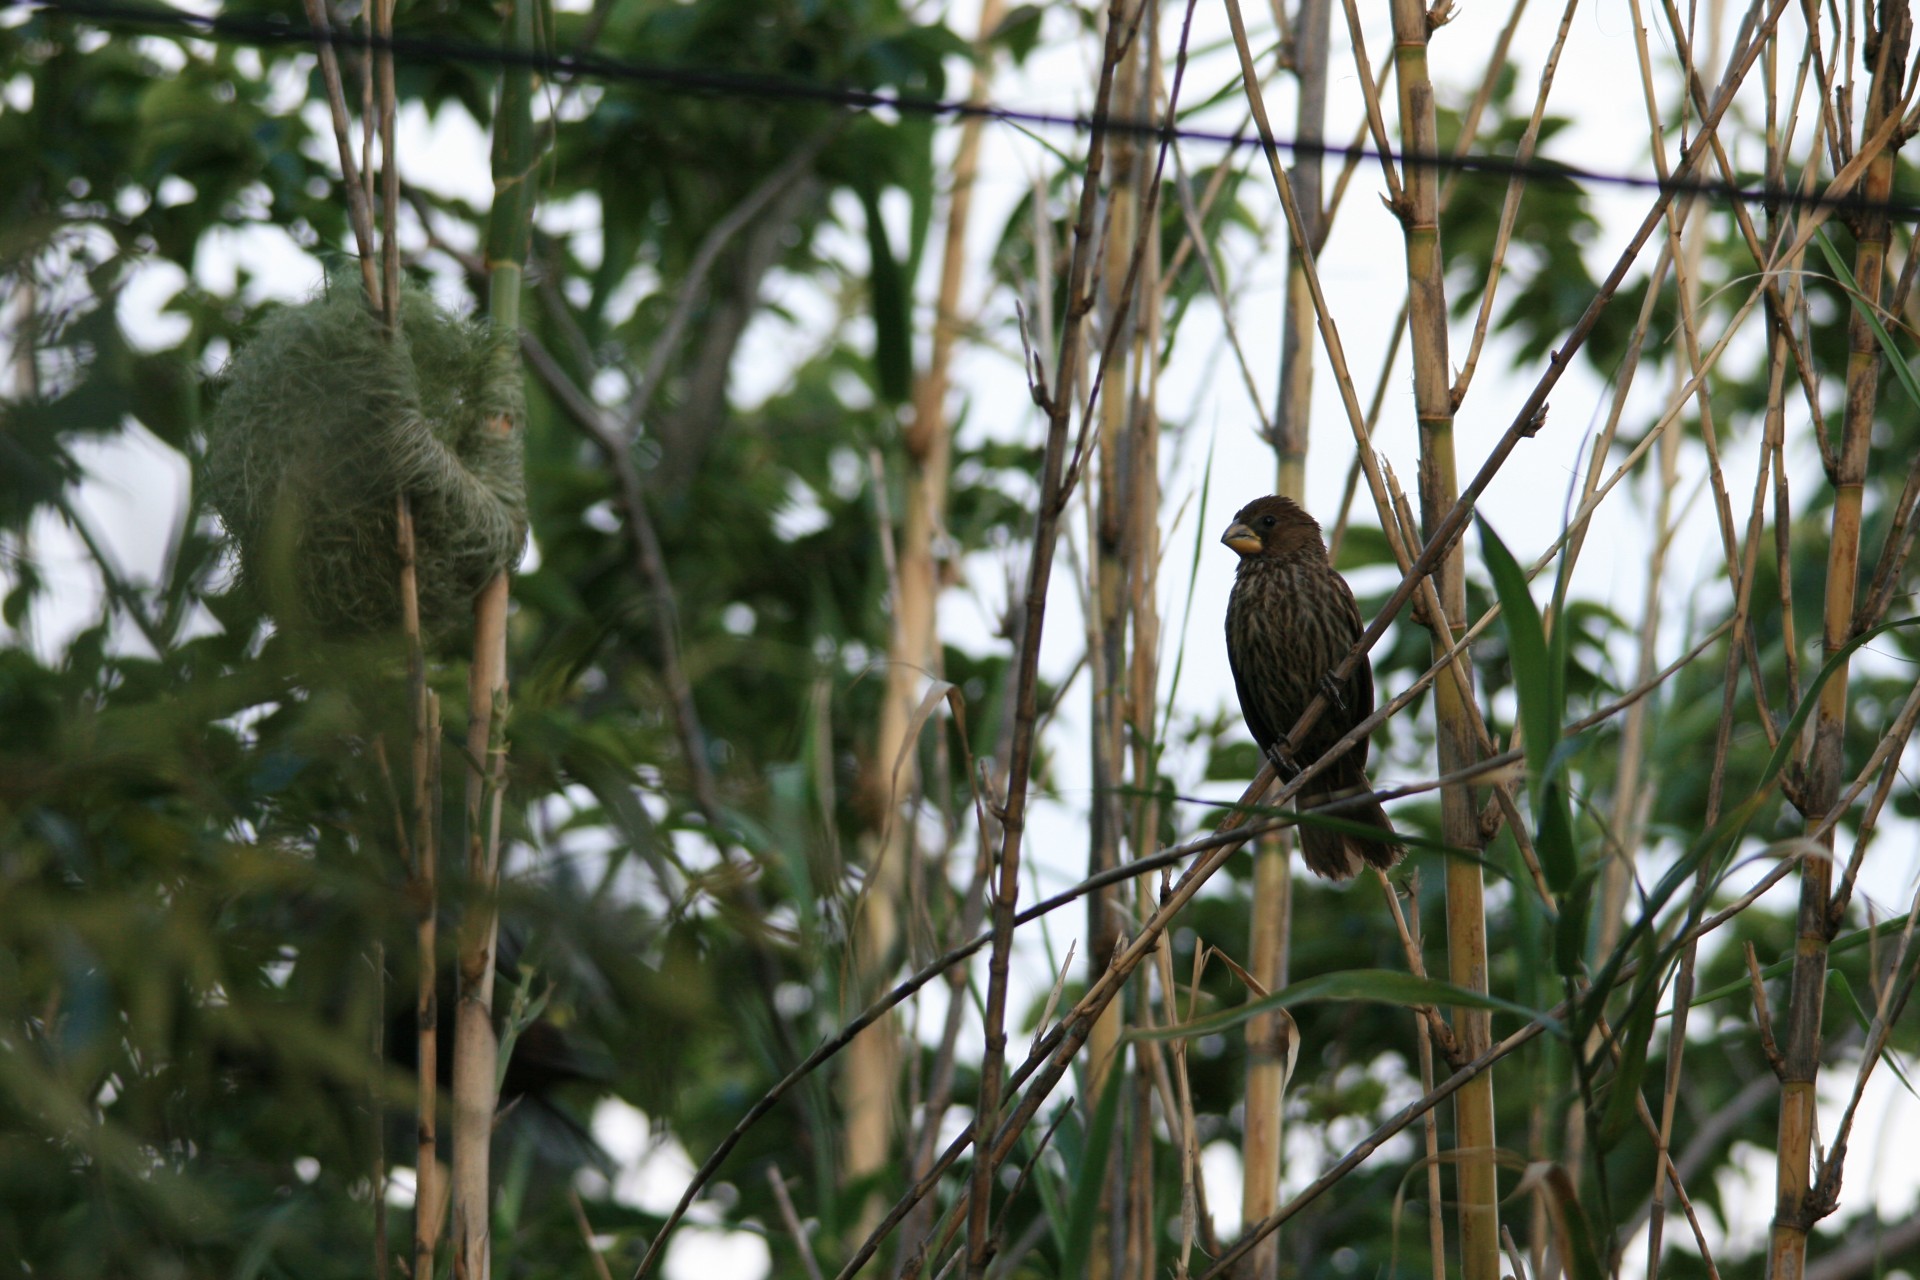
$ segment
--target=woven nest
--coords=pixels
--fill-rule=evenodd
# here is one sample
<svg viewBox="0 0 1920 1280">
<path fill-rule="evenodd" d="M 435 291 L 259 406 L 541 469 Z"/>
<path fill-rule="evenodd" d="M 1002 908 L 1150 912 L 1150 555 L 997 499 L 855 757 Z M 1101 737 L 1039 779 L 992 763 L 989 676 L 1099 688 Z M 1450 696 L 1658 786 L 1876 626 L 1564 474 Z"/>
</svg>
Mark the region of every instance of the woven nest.
<svg viewBox="0 0 1920 1280">
<path fill-rule="evenodd" d="M 484 324 L 451 317 L 418 289 L 403 293 L 399 339 L 390 342 L 363 303 L 357 285 L 340 281 L 312 301 L 274 314 L 225 368 L 207 437 L 205 492 L 237 547 L 242 578 L 279 624 L 343 638 L 395 627 L 400 619 L 397 497 L 409 496 L 414 524 L 422 627 L 429 637 L 444 641 L 470 628 L 472 599 L 491 577 L 517 563 L 528 530 L 521 442 L 525 419 L 516 350 Z"/>
</svg>

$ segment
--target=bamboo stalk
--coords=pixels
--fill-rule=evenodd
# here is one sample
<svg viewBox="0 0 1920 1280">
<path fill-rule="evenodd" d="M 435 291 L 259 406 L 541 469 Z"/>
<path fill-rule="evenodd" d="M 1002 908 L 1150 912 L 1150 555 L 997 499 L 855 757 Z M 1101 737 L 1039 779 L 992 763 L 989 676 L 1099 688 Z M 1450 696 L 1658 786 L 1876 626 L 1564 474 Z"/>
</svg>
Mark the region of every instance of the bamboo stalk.
<svg viewBox="0 0 1920 1280">
<path fill-rule="evenodd" d="M 1406 241 L 1409 323 L 1420 446 L 1420 497 L 1423 526 L 1430 538 L 1458 499 L 1444 275 L 1438 217 L 1438 173 L 1431 165 L 1403 165 L 1404 200 L 1399 209 Z M 1500 1254 L 1492 1076 L 1484 1073 L 1465 1085 L 1455 1098 L 1456 1183 L 1459 1206 L 1461 1268 L 1465 1280 L 1499 1280 Z M 1393 0 L 1392 13 L 1401 128 L 1404 150 L 1415 157 L 1439 154 L 1434 97 L 1427 64 L 1428 16 L 1421 0 Z M 1451 857 L 1445 870 L 1448 973 L 1452 982 L 1475 992 L 1488 992 L 1484 883 L 1478 861 Z M 1464 663 L 1457 680 L 1440 682 L 1434 691 L 1442 774 L 1470 768 L 1478 754 L 1473 728 L 1471 666 Z M 1442 833 L 1449 846 L 1477 850 L 1483 842 L 1471 789 L 1459 784 L 1442 791 Z M 1465 626 L 1466 606 L 1463 550 L 1457 543 L 1438 565 L 1434 577 L 1446 626 Z M 1491 1046 L 1489 1013 L 1464 1007 L 1454 1010 L 1453 1027 L 1463 1054 L 1477 1058 Z M 1437 618 L 1433 640 L 1436 654 L 1453 647 Z"/>
<path fill-rule="evenodd" d="M 492 1018 L 496 954 L 507 704 L 506 633 L 510 580 L 504 570 L 486 584 L 474 601 L 474 650 L 468 685 L 466 813 L 466 886 L 469 899 L 460 931 L 452 1093 L 453 1113 L 451 1195 L 454 1280 L 489 1280 L 491 1272 L 491 1208 L 490 1147 L 498 1085 L 498 1044 Z M 529 68 L 519 64 L 503 70 L 491 151 L 495 196 L 488 225 L 489 318 L 496 331 L 513 335 L 519 331 L 521 285 L 531 228 L 537 158 L 532 113 L 533 76 Z M 520 49 L 536 47 L 535 8 L 531 0 L 514 0 L 507 17 L 507 40 Z"/>
<path fill-rule="evenodd" d="M 1130 814 L 1129 847 L 1134 855 L 1156 847 L 1160 813 L 1156 780 L 1161 749 L 1156 717 L 1160 622 L 1157 604 L 1157 576 L 1161 557 L 1158 394 L 1163 338 L 1160 309 L 1142 306 L 1135 326 L 1126 500 L 1127 509 L 1128 613 L 1131 630 L 1127 697 L 1131 749 L 1130 770 L 1136 797 Z M 1144 1278 L 1158 1274 L 1159 1212 L 1156 1207 L 1153 1098 L 1156 1066 L 1165 1070 L 1154 1045 L 1135 1046 L 1134 1141 L 1128 1151 L 1131 1198 L 1127 1276 Z M 1145 249 L 1136 287 L 1146 301 L 1160 297 L 1161 238 L 1147 234 L 1140 242 Z M 1144 80 L 1149 107 L 1161 111 L 1162 58 L 1158 24 L 1149 24 Z M 1140 224 L 1152 225 L 1161 172 L 1147 173 L 1144 165 L 1135 193 Z M 1143 878 L 1134 882 L 1136 916 L 1150 915 L 1153 906 L 1151 883 Z M 1151 1022 L 1152 991 L 1144 981 L 1135 990 L 1141 1024 Z"/>
<path fill-rule="evenodd" d="M 492 1016 L 498 917 L 499 830 L 504 769 L 505 671 L 505 626 L 509 592 L 506 574 L 495 575 L 476 599 L 474 655 L 469 678 L 466 881 L 470 898 L 460 932 L 452 1089 L 453 1133 L 451 1200 L 455 1280 L 486 1280 L 490 1275 L 490 1187 L 489 1149 L 497 1100 L 498 1045 Z"/>
<path fill-rule="evenodd" d="M 1127 476 L 1133 464 L 1135 404 L 1128 375 L 1138 323 L 1131 304 L 1129 263 L 1141 223 L 1142 148 L 1133 133 L 1122 133 L 1110 140 L 1111 173 L 1104 231 L 1098 314 L 1110 337 L 1102 377 L 1114 380 L 1097 407 L 1098 431 L 1091 470 L 1095 483 L 1088 488 L 1087 627 L 1091 701 L 1089 757 L 1092 787 L 1088 841 L 1088 875 L 1097 875 L 1119 864 L 1125 823 L 1121 794 L 1126 775 L 1125 726 L 1130 718 L 1127 675 L 1128 585 L 1134 569 Z M 1088 1280 L 1109 1280 L 1121 1262 L 1117 1225 L 1125 1220 L 1124 1143 L 1114 1143 L 1105 1168 L 1086 1172 L 1101 1181 L 1086 1269 Z M 1115 885 L 1088 897 L 1085 962 L 1090 983 L 1106 968 L 1121 932 L 1124 885 Z M 1086 1074 L 1088 1106 L 1103 1096 L 1111 1072 L 1125 1069 L 1119 1046 L 1125 1005 L 1115 1000 L 1096 1021 L 1088 1041 Z M 1114 76 L 1113 111 L 1121 119 L 1139 118 L 1145 101 L 1142 40 L 1128 39 Z"/>
<path fill-rule="evenodd" d="M 380 310 L 382 293 L 375 259 L 374 226 L 370 202 L 353 155 L 352 135 L 333 30 L 324 0 L 303 0 L 304 9 L 312 31 L 336 140 L 344 187 L 348 198 L 349 221 L 355 237 L 363 283 L 369 303 Z"/>
<path fill-rule="evenodd" d="M 439 700 L 427 686 L 418 599 L 416 549 L 410 504 L 404 494 L 398 501 L 397 520 L 402 626 L 407 646 L 407 702 L 412 729 L 410 756 L 412 831 L 409 893 L 414 905 L 418 977 L 415 1000 L 416 1068 L 416 1170 L 413 1275 L 431 1277 L 439 1231 L 438 1108 L 437 888 L 439 740 Z"/>
<path fill-rule="evenodd" d="M 1291 1018 L 1279 1011 L 1250 1019 L 1245 1030 L 1248 1058 L 1242 1141 L 1241 1221 L 1261 1221 L 1277 1207 L 1283 1164 L 1283 1108 L 1293 1027 Z M 1294 249 L 1288 255 L 1277 394 L 1271 442 L 1276 452 L 1276 491 L 1307 507 L 1306 460 L 1310 433 L 1316 322 L 1306 254 Z M 1324 138 L 1331 10 L 1330 0 L 1299 0 L 1293 24 L 1291 69 L 1298 84 L 1294 134 L 1302 144 L 1289 175 L 1299 213 L 1301 240 L 1310 247 L 1322 244 L 1328 220 L 1321 197 L 1323 157 L 1314 145 Z M 1255 844 L 1248 964 L 1252 975 L 1270 992 L 1288 985 L 1292 905 L 1291 834 L 1281 830 Z M 1259 1244 L 1241 1273 L 1250 1280 L 1266 1280 L 1279 1274 L 1279 1241 L 1277 1233 Z"/>
<path fill-rule="evenodd" d="M 1795 340 L 1787 325 L 1776 323 L 1770 336 L 1768 394 L 1763 443 L 1760 451 L 1741 564 L 1729 577 L 1735 585 L 1735 607 L 1704 821 L 1710 827 L 1718 818 L 1732 729 L 1736 688 L 1741 656 L 1746 655 L 1753 672 L 1756 697 L 1760 693 L 1759 670 L 1752 657 L 1753 645 L 1748 624 L 1752 586 L 1763 529 L 1769 469 L 1779 460 L 1784 428 L 1783 387 L 1788 358 Z M 1660 1119 L 1654 1131 L 1657 1158 L 1671 1168 L 1670 1150 L 1675 1125 L 1698 949 L 1692 942 L 1683 947 L 1673 986 L 1672 1021 Z M 1666 1181 L 1656 1177 L 1648 1218 L 1647 1264 L 1657 1269 L 1665 1223 Z M 1695 86 L 1695 102 L 1703 100 L 1692 63 L 1691 47 L 1680 34 L 1678 17 L 1668 5 L 1669 24 L 1679 38 L 1689 82 Z M 1777 120 L 1777 102 L 1772 73 L 1776 56 L 1770 41 L 1766 86 L 1769 124 Z M 1785 172 L 1778 133 L 1770 127 L 1768 169 L 1773 175 Z M 1791 590 L 1783 582 L 1781 612 L 1789 653 L 1792 647 Z M 1703 866 L 1696 883 L 1694 911 L 1700 910 L 1709 887 L 1707 867 Z M 1766 729 L 1772 730 L 1763 701 L 1760 712 Z M 1774 317 L 1786 314 L 1784 305 L 1769 308 Z M 1808 362 L 1800 361 L 1803 382 L 1807 379 Z M 1803 56 L 1800 83 L 1805 81 L 1805 60 Z M 1797 118 L 1797 104 L 1788 129 Z M 1691 338 L 1687 354 L 1693 359 Z"/>
<path fill-rule="evenodd" d="M 1120 334 L 1106 373 L 1121 384 L 1102 398 L 1093 473 L 1096 483 L 1089 488 L 1089 676 L 1093 692 L 1091 754 L 1093 797 L 1090 819 L 1088 874 L 1093 875 L 1118 864 L 1123 823 L 1119 793 L 1124 775 L 1124 727 L 1128 717 L 1126 694 L 1127 587 L 1132 570 L 1126 517 L 1130 495 L 1123 488 L 1131 463 L 1133 399 L 1125 392 L 1134 344 L 1130 322 Z M 1133 314 L 1124 297 L 1128 262 L 1139 226 L 1140 147 L 1130 133 L 1111 140 L 1112 172 L 1105 230 L 1100 315 L 1108 327 Z M 1087 962 L 1095 976 L 1104 968 L 1119 930 L 1120 903 L 1115 890 L 1088 898 Z M 1115 76 L 1114 111 L 1119 118 L 1135 119 L 1142 104 L 1141 41 L 1130 40 Z M 1090 1044 L 1091 1096 L 1097 1097 L 1119 1032 L 1118 1009 L 1096 1029 Z"/>
<path fill-rule="evenodd" d="M 388 1169 L 386 1144 L 384 1070 L 386 1051 L 386 953 L 384 941 L 376 941 L 371 949 L 370 968 L 373 991 L 372 1030 L 370 1057 L 373 1069 L 370 1075 L 369 1094 L 373 1147 L 371 1166 L 371 1195 L 373 1203 L 373 1274 L 376 1280 L 388 1280 L 390 1244 L 387 1203 Z"/>
<path fill-rule="evenodd" d="M 1769 1242 L 1768 1269 L 1772 1276 L 1795 1277 L 1804 1274 L 1808 1235 L 1814 1223 L 1831 1211 L 1838 1187 L 1812 1181 L 1822 1014 L 1830 943 L 1835 930 L 1829 910 L 1834 865 L 1830 856 L 1805 859 L 1801 866 L 1795 950 L 1780 1068 L 1782 1091 L 1778 1128 L 1775 1216 Z M 1900 132 L 1869 158 L 1861 189 L 1866 206 L 1851 217 L 1856 238 L 1854 277 L 1859 293 L 1849 318 L 1847 379 L 1843 425 L 1833 474 L 1834 504 L 1827 565 L 1823 647 L 1829 658 L 1852 640 L 1859 567 L 1862 508 L 1881 361 L 1871 316 L 1881 297 L 1890 227 L 1882 207 L 1891 195 Z M 1844 662 L 1820 689 L 1800 808 L 1809 824 L 1834 817 L 1844 770 L 1844 740 L 1848 707 L 1848 667 Z M 1872 65 L 1861 137 L 1871 139 L 1900 114 L 1912 23 L 1906 0 L 1886 0 L 1876 16 L 1869 10 L 1864 51 Z M 1830 825 L 1819 839 L 1830 854 L 1833 844 Z"/>
<path fill-rule="evenodd" d="M 1318 147 L 1324 138 L 1331 0 L 1300 0 L 1294 18 L 1291 68 L 1299 86 L 1294 131 L 1298 147 L 1289 175 L 1302 221 L 1301 232 L 1309 245 L 1322 244 L 1325 220 L 1321 194 L 1323 157 Z M 1301 256 L 1290 252 L 1281 342 L 1280 392 L 1276 402 L 1273 443 L 1278 459 L 1278 492 L 1299 502 L 1305 499 L 1305 467 L 1310 422 L 1314 347 L 1313 305 Z"/>
<path fill-rule="evenodd" d="M 395 138 L 397 110 L 397 92 L 394 68 L 392 40 L 395 0 L 376 0 L 373 11 L 374 34 L 380 39 L 380 47 L 375 60 L 382 164 L 380 213 L 382 222 L 381 264 L 381 302 L 385 321 L 389 331 L 398 331 L 400 304 L 400 252 L 396 231 L 397 213 L 399 202 L 399 178 Z M 371 162 L 367 166 L 371 180 Z"/>
</svg>

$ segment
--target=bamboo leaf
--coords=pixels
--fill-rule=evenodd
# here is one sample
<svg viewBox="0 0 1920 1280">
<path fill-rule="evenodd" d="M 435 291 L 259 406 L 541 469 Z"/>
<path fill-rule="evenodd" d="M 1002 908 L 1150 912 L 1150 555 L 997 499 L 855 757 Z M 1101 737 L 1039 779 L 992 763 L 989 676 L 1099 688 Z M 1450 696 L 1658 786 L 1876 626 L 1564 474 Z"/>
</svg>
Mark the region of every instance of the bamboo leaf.
<svg viewBox="0 0 1920 1280">
<path fill-rule="evenodd" d="M 1099 1100 L 1091 1117 L 1084 1157 L 1078 1170 L 1072 1170 L 1073 1195 L 1069 1204 L 1061 1273 L 1070 1276 L 1085 1275 L 1099 1208 L 1100 1195 L 1108 1167 L 1119 1102 L 1126 1073 L 1120 1069 L 1117 1057 L 1108 1069 Z"/>
<path fill-rule="evenodd" d="M 1828 982 L 1830 989 L 1837 989 L 1844 997 L 1855 1018 L 1857 1025 L 1864 1034 L 1870 1034 L 1873 1016 L 1860 1001 L 1851 982 L 1842 971 L 1836 968 L 1828 970 Z M 1910 1095 L 1916 1095 L 1914 1087 L 1902 1070 L 1894 1054 L 1889 1049 L 1882 1051 L 1880 1058 L 1893 1073 Z"/>
<path fill-rule="evenodd" d="M 900 264 L 891 248 L 880 208 L 879 188 L 872 180 L 859 183 L 859 196 L 864 210 L 870 257 L 870 287 L 875 330 L 874 361 L 877 388 L 882 398 L 894 404 L 904 403 L 911 393 L 911 326 L 909 290 Z"/>
<path fill-rule="evenodd" d="M 1556 627 L 1556 642 L 1550 648 L 1540 614 L 1531 597 L 1524 571 L 1484 519 L 1479 524 L 1485 559 L 1502 606 L 1502 621 L 1508 633 L 1510 655 L 1528 766 L 1529 789 L 1537 827 L 1535 844 L 1548 885 L 1557 895 L 1568 891 L 1577 875 L 1570 806 L 1555 755 L 1561 745 L 1564 702 L 1565 627 Z"/>
<path fill-rule="evenodd" d="M 1070 1211 L 1063 1193 L 1062 1181 L 1045 1159 L 1032 1159 L 1034 1187 L 1055 1248 L 1064 1256 L 1067 1250 Z M 1054 1128 L 1053 1147 L 1070 1170 L 1076 1167 L 1084 1147 L 1083 1136 L 1071 1116 Z M 1030 1133 L 1022 1139 L 1022 1150 L 1031 1150 L 1036 1142 Z M 1061 1105 L 1071 1108 L 1075 1101 L 1069 1097 Z"/>
<path fill-rule="evenodd" d="M 1570 1175 L 1559 1164 L 1536 1164 L 1530 1167 L 1516 1190 L 1534 1191 L 1544 1196 L 1556 1243 L 1571 1280 L 1601 1280 L 1605 1273 L 1601 1267 L 1591 1231 Z"/>
<path fill-rule="evenodd" d="M 1853 274 L 1825 231 L 1816 233 L 1815 241 L 1837 280 L 1843 285 L 1855 310 L 1859 312 L 1871 327 L 1878 343 L 1886 357 L 1886 363 L 1914 406 L 1920 406 L 1920 382 L 1885 327 L 1877 310 L 1866 304 Z"/>
<path fill-rule="evenodd" d="M 1658 1006 L 1653 1000 L 1642 1001 L 1621 1032 L 1618 1043 L 1621 1058 L 1615 1071 L 1599 1127 L 1600 1146 L 1604 1152 L 1616 1146 L 1637 1117 L 1641 1083 L 1644 1077 Z"/>
<path fill-rule="evenodd" d="M 1904 929 L 1906 922 L 1904 916 L 1884 921 L 1879 925 L 1854 931 L 1836 938 L 1827 949 L 1830 959 L 1883 938 L 1895 936 Z M 1696 1008 L 1750 990 L 1750 980 L 1743 977 L 1694 996 L 1692 1007 Z M 1791 971 L 1793 960 L 1791 956 L 1760 968 L 1761 977 L 1768 979 L 1784 976 Z"/>
</svg>

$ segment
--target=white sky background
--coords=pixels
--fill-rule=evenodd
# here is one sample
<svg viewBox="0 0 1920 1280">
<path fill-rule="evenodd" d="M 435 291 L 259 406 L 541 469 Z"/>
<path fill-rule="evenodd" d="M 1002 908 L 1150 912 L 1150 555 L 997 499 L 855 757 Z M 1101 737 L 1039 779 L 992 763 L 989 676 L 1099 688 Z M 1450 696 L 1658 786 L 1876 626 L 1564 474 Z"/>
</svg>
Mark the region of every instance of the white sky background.
<svg viewBox="0 0 1920 1280">
<path fill-rule="evenodd" d="M 1274 465 L 1220 331 L 1217 310 L 1203 303 L 1190 311 L 1162 381 L 1162 416 L 1190 423 L 1188 439 L 1163 446 L 1165 512 L 1186 511 L 1180 524 L 1163 529 L 1164 694 L 1170 677 L 1196 525 L 1204 542 L 1176 714 L 1209 715 L 1234 703 L 1219 633 L 1234 557 L 1213 540 L 1238 505 L 1270 489 Z M 1630 8 L 1616 2 L 1586 5 L 1576 17 L 1549 109 L 1573 121 L 1543 153 L 1600 172 L 1650 173 Z M 1364 403 L 1371 392 L 1405 286 L 1400 227 L 1380 205 L 1380 168 L 1369 160 L 1356 173 L 1318 266 Z M 1602 383 L 1578 360 L 1555 388 L 1545 429 L 1517 450 L 1479 507 L 1525 564 L 1560 530 L 1567 493 L 1585 472 L 1584 448 L 1608 411 Z M 152 580 L 181 507 L 186 461 L 141 430 L 81 454 L 93 471 L 76 504 L 133 580 Z M 1256 157 L 1255 176 L 1241 191 L 1270 229 L 1263 244 L 1241 234 L 1226 240 L 1237 330 L 1269 405 L 1274 397 L 1285 259 L 1275 197 Z M 1841 1214 L 1857 1213 L 1871 1194 L 1889 1219 L 1913 1211 L 1918 1173 L 1893 1153 L 1920 1135 L 1920 1106 L 1882 1071 L 1862 1115 Z M 1638 619 L 1654 515 L 1636 478 L 1599 509 L 1579 563 L 1575 593 Z M 1664 662 L 1689 644 L 1689 612 L 1717 607 L 1684 584 L 1713 582 L 1721 556 L 1700 450 L 1683 450 L 1681 494 L 1691 496 L 1669 554 L 1660 650 Z M 430 122 L 417 108 L 403 115 L 399 152 L 408 181 L 485 205 L 491 195 L 485 135 L 455 107 Z M 806 339 L 832 323 L 834 301 L 777 274 L 767 291 L 799 318 L 792 325 L 767 313 L 750 328 L 735 363 L 735 397 L 748 404 L 779 391 Z M 1084 875 L 1087 780 L 1080 751 L 1056 751 L 1059 791 L 1035 803 L 1026 847 L 1034 867 L 1022 893 L 1062 889 Z M 992 95 L 1001 104 L 1036 110 L 1087 111 L 1098 48 L 1070 38 L 1071 13 L 1053 10 L 1029 66 L 1001 72 Z M 223 289 L 244 268 L 252 297 L 302 298 L 316 286 L 319 266 L 275 228 L 230 232 L 202 251 L 197 283 Z M 972 262 L 985 263 L 1012 207 L 1058 162 L 1024 133 L 988 126 L 970 243 Z M 1514 367 L 1510 344 L 1490 336 L 1455 432 L 1463 484 L 1508 425 L 1545 366 Z M 1016 358 L 966 345 L 954 373 L 955 394 L 968 400 L 967 431 L 1037 441 L 1043 432 Z M 91 616 L 100 592 L 81 546 L 50 516 L 35 525 L 34 548 L 58 593 L 32 622 L 30 643 L 50 656 Z M 1465 104 L 1509 6 L 1468 0 L 1433 40 L 1431 64 L 1443 105 Z M 1308 471 L 1309 503 L 1330 526 L 1351 454 L 1351 437 L 1325 355 L 1320 355 Z M 975 651 L 990 649 L 1007 579 L 999 559 L 981 555 L 968 564 L 970 583 L 943 600 L 942 634 Z M 1861 882 L 1884 916 L 1906 909 L 1919 871 L 1912 824 L 1887 820 Z M 1404 351 L 1391 378 L 1375 445 L 1412 495 L 1418 470 L 1410 372 Z M 1238 74 L 1222 8 L 1208 2 L 1197 12 L 1185 101 L 1198 102 Z M 1064 548 L 1049 602 L 1043 673 L 1063 679 L 1084 647 L 1084 628 Z M 1648 191 L 1594 187 L 1589 196 L 1604 229 L 1587 251 L 1589 269 L 1602 276 L 1653 199 Z M 162 346 L 179 336 L 156 310 L 186 281 L 176 267 L 153 266 L 122 297 L 124 319 Z M 1535 0 L 1513 44 L 1517 103 L 1529 104 L 1561 11 Z M 1350 140 L 1362 105 L 1336 5 L 1327 138 Z M 1744 521 L 1758 422 L 1720 423 L 1736 521 Z M 1733 1224 L 1741 1250 L 1762 1237 L 1771 1206 L 1770 1164 L 1756 1160 L 1745 1222 Z M 1219 1152 L 1209 1154 L 1210 1198 L 1223 1233 L 1232 1232 L 1238 1170 Z M 1015 1009 L 1044 992 L 1053 977 L 1036 939 L 1027 938 L 1016 966 Z M 1801 412 L 1790 421 L 1789 437 L 1805 446 L 1789 460 L 1800 506 L 1821 482 Z M 862 274 L 867 251 L 852 201 L 826 246 Z M 1644 375 L 1622 432 L 1645 430 L 1667 388 L 1663 375 Z M 1366 46 L 1377 76 L 1392 50 L 1385 6 L 1366 4 Z M 1087 705 L 1083 680 L 1055 723 L 1056 743 L 1084 741 Z M 597 235 L 591 200 L 542 212 L 546 226 Z M 1277 76 L 1266 87 L 1270 115 L 1282 137 L 1292 129 L 1292 82 Z M 1376 786 L 1431 776 L 1431 761 L 1388 759 L 1375 768 Z M 1322 1156 L 1302 1136 L 1287 1186 L 1302 1186 L 1318 1173 Z M 963 301 L 995 318 L 1011 310 L 1011 298 L 982 298 L 980 269 Z M 1049 924 L 1056 954 L 1080 930 L 1085 914 L 1071 909 Z M 1191 125 L 1231 133 L 1243 109 L 1231 101 Z M 1244 1 L 1256 49 L 1272 41 L 1267 6 Z M 939 257 L 930 252 L 918 286 L 923 339 Z M 669 1261 L 675 1280 L 694 1280 L 706 1255 L 691 1249 Z M 957 4 L 948 22 L 962 36 L 973 33 L 975 5 Z M 1216 149 L 1195 143 L 1185 153 L 1189 172 L 1218 160 Z M 1618 682 L 1631 682 L 1635 652 L 1625 643 L 1614 654 Z M 754 1275 L 758 1267 L 738 1254 L 713 1274 Z M 1207 454 L 1213 454 L 1209 509 L 1196 511 Z M 1175 778 L 1196 779 L 1200 760 L 1169 758 Z M 1053 146 L 1079 151 L 1085 140 L 1058 130 L 1044 135 Z M 1180 13 L 1169 5 L 1162 37 L 1170 58 Z M 1470 322 L 1452 327 L 1455 364 L 1466 352 Z M 1084 546 L 1085 510 L 1075 503 L 1069 534 Z M 965 94 L 966 67 L 951 68 L 948 96 Z M 1653 25 L 1654 57 L 1670 68 L 1673 56 Z M 331 137 L 321 106 L 307 104 L 323 141 Z M 1355 522 L 1374 521 L 1363 485 Z M 1828 1087 L 1844 1091 L 1851 1073 L 1829 1072 Z M 950 157 L 957 133 L 945 128 L 937 145 Z M 903 243 L 905 202 L 899 204 L 894 239 Z M 607 1138 L 639 1129 L 609 1120 Z"/>
</svg>

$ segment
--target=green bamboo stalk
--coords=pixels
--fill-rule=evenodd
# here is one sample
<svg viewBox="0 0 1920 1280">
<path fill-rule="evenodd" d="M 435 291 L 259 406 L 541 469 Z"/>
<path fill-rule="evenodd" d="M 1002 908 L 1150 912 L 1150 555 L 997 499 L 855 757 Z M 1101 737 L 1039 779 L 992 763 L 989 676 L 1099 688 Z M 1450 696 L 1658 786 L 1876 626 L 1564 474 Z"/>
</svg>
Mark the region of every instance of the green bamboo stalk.
<svg viewBox="0 0 1920 1280">
<path fill-rule="evenodd" d="M 1405 165 L 1400 215 L 1406 240 L 1410 334 L 1420 443 L 1420 491 L 1423 525 L 1429 538 L 1456 502 L 1459 490 L 1455 463 L 1446 306 L 1438 213 L 1438 173 L 1431 165 Z M 1482 1074 L 1463 1087 L 1454 1101 L 1462 1276 L 1467 1280 L 1498 1280 L 1501 1266 L 1495 1156 L 1496 1138 L 1491 1074 Z M 1393 0 L 1392 10 L 1401 128 L 1405 153 L 1418 157 L 1439 154 L 1434 98 L 1427 59 L 1429 29 L 1426 8 L 1419 0 Z M 1446 907 L 1449 979 L 1479 993 L 1488 991 L 1484 886 L 1478 862 L 1454 857 L 1446 865 Z M 1434 690 L 1441 774 L 1456 774 L 1477 758 L 1466 662 L 1459 680 L 1437 682 Z M 1478 850 L 1482 840 L 1471 789 L 1454 783 L 1442 791 L 1442 838 L 1457 849 Z M 1464 551 L 1456 544 L 1440 562 L 1433 579 L 1450 629 L 1465 626 Z M 1489 1015 L 1483 1010 L 1456 1008 L 1453 1022 L 1462 1053 L 1478 1058 L 1491 1044 Z M 1432 639 L 1436 656 L 1452 647 L 1454 636 L 1437 628 Z"/>
</svg>

